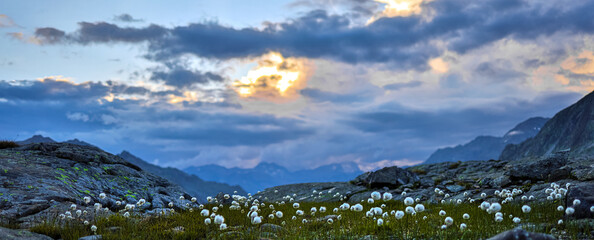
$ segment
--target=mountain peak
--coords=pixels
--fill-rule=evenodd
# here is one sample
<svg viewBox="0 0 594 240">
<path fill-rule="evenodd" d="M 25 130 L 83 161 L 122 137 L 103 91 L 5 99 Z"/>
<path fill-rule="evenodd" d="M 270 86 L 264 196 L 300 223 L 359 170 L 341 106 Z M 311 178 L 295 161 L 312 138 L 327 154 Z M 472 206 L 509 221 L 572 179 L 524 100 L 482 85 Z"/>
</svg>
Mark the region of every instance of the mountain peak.
<svg viewBox="0 0 594 240">
<path fill-rule="evenodd" d="M 507 160 L 511 160 L 520 159 L 528 157 L 539 157 L 552 154 L 569 149 L 568 154 L 574 156 L 594 153 L 594 92 L 591 92 L 574 104 L 564 109 L 558 113 L 545 124 L 537 135 L 520 144 L 514 145 L 508 145 L 501 154 L 500 159 Z"/>
<path fill-rule="evenodd" d="M 22 141 L 16 142 L 21 145 L 36 143 L 56 143 L 56 141 L 48 137 L 45 137 L 41 135 L 34 135 L 32 137 Z"/>
</svg>

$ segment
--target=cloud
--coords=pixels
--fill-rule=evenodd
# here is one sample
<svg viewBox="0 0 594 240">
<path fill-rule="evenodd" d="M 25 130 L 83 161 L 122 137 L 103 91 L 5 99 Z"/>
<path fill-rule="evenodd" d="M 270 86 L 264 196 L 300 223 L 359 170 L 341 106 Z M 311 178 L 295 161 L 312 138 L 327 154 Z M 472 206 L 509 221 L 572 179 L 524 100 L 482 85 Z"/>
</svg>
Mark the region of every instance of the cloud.
<svg viewBox="0 0 594 240">
<path fill-rule="evenodd" d="M 372 96 L 364 96 L 361 94 L 343 94 L 325 91 L 317 89 L 311 88 L 305 88 L 300 91 L 301 95 L 310 99 L 316 102 L 329 102 L 341 104 L 346 104 L 359 102 L 368 101 Z"/>
<path fill-rule="evenodd" d="M 388 84 L 382 87 L 384 88 L 382 89 L 395 91 L 405 88 L 409 88 L 418 87 L 422 85 L 422 81 L 418 81 L 414 80 L 409 82 L 397 83 Z"/>
<path fill-rule="evenodd" d="M 183 67 L 175 67 L 174 69 L 167 71 L 153 71 L 150 79 L 154 81 L 163 81 L 166 85 L 173 86 L 179 88 L 186 88 L 191 86 L 195 84 L 205 84 L 211 82 L 220 82 L 224 80 L 222 76 L 211 72 L 207 72 L 203 73 L 199 71 L 194 71 L 182 68 Z"/>
<path fill-rule="evenodd" d="M 65 32 L 54 28 L 48 27 L 44 28 L 37 28 L 35 32 L 35 35 L 42 43 L 53 44 L 63 41 L 66 36 Z"/>
<path fill-rule="evenodd" d="M 114 16 L 114 20 L 116 21 L 127 22 L 142 22 L 145 20 L 141 19 L 136 19 L 131 16 L 132 15 L 126 14 L 122 14 Z"/>
<path fill-rule="evenodd" d="M 5 27 L 11 27 L 15 26 L 15 24 L 13 20 L 11 18 L 4 14 L 0 14 L 0 28 Z"/>
<path fill-rule="evenodd" d="M 75 113 L 67 113 L 66 115 L 68 119 L 75 121 L 80 121 L 85 122 L 89 121 L 89 116 L 86 114 L 78 112 L 73 112 Z"/>
</svg>

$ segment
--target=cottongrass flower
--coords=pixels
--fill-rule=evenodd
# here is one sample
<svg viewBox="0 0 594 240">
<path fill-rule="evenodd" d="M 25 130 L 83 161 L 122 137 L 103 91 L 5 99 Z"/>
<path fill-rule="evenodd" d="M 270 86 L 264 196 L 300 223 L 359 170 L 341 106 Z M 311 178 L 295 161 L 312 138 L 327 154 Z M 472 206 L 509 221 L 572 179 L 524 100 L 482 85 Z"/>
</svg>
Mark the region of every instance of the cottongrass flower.
<svg viewBox="0 0 594 240">
<path fill-rule="evenodd" d="M 415 207 L 415 211 L 419 212 L 423 212 L 425 209 L 424 205 L 422 204 L 417 204 Z"/>
<path fill-rule="evenodd" d="M 303 219 L 302 222 L 302 224 L 307 224 L 308 223 L 307 219 Z"/>
<path fill-rule="evenodd" d="M 573 201 L 573 205 L 576 206 L 580 205 L 581 203 L 582 202 L 578 199 L 576 199 Z"/>
<path fill-rule="evenodd" d="M 116 206 L 119 206 L 123 203 L 121 201 L 116 201 Z"/>
<path fill-rule="evenodd" d="M 487 196 L 486 193 L 481 193 L 480 197 L 481 195 L 481 198 L 485 198 Z"/>
<path fill-rule="evenodd" d="M 215 206 L 215 207 L 212 208 L 213 213 L 214 212 L 217 212 L 219 208 Z"/>
<path fill-rule="evenodd" d="M 297 210 L 296 213 L 298 216 L 303 216 L 304 215 L 304 211 L 300 210 Z"/>
<path fill-rule="evenodd" d="M 94 206 L 95 210 L 97 210 L 97 211 L 101 209 L 102 207 L 103 206 L 99 203 L 95 203 Z"/>
<path fill-rule="evenodd" d="M 447 217 L 444 219 L 444 223 L 448 226 L 452 225 L 454 221 L 451 217 Z"/>
<path fill-rule="evenodd" d="M 383 212 L 383 210 L 382 209 L 378 207 L 375 207 L 370 210 L 374 213 L 373 214 L 377 216 L 382 214 Z"/>
<path fill-rule="evenodd" d="M 214 223 L 218 225 L 222 224 L 223 222 L 224 224 L 224 217 L 220 215 L 216 215 L 214 219 Z"/>
<path fill-rule="evenodd" d="M 230 197 L 230 195 L 228 194 L 224 194 L 223 198 L 225 199 L 229 199 Z"/>
<path fill-rule="evenodd" d="M 562 206 L 558 206 L 557 209 L 557 211 L 561 211 L 559 212 L 564 211 L 564 207 Z"/>
<path fill-rule="evenodd" d="M 401 219 L 403 218 L 405 214 L 404 212 L 399 210 L 400 211 L 396 211 L 395 216 L 396 219 Z"/>
<path fill-rule="evenodd" d="M 104 193 L 100 193 L 99 196 L 99 198 L 104 199 L 106 198 L 106 194 Z"/>
<path fill-rule="evenodd" d="M 591 206 L 590 208 L 590 212 L 594 213 L 594 206 Z"/>
<path fill-rule="evenodd" d="M 443 230 L 447 229 L 447 224 L 446 226 L 445 224 L 441 226 L 442 231 Z"/>
<path fill-rule="evenodd" d="M 128 212 L 126 212 L 122 215 L 127 218 L 130 217 L 130 213 Z"/>
<path fill-rule="evenodd" d="M 359 212 L 363 211 L 363 207 L 362 205 L 358 203 L 359 204 L 355 204 L 353 207 L 353 209 L 355 212 Z"/>
<path fill-rule="evenodd" d="M 320 212 L 322 213 L 326 212 L 327 209 L 325 208 L 327 207 L 321 206 L 319 209 Z"/>
<path fill-rule="evenodd" d="M 210 214 L 208 209 L 203 209 L 200 213 L 201 216 L 206 217 L 210 215 L 208 214 Z"/>
<path fill-rule="evenodd" d="M 443 210 L 440 210 L 439 212 L 439 216 L 445 216 L 446 214 L 447 213 Z"/>
<path fill-rule="evenodd" d="M 61 219 L 65 219 L 66 215 L 64 214 L 60 214 L 59 217 Z"/>
<path fill-rule="evenodd" d="M 415 213 L 415 211 L 413 207 L 409 206 L 408 205 L 405 209 L 405 212 L 409 214 L 411 214 Z"/>
<path fill-rule="evenodd" d="M 503 221 L 503 217 L 499 216 L 495 216 L 495 221 L 498 222 L 502 222 Z"/>
<path fill-rule="evenodd" d="M 298 218 L 296 216 L 291 216 L 293 217 L 290 219 L 295 220 Z"/>
<path fill-rule="evenodd" d="M 373 217 L 374 213 L 373 215 L 373 211 L 370 210 L 366 212 L 366 217 L 370 217 L 369 218 Z"/>
<path fill-rule="evenodd" d="M 503 217 L 503 214 L 500 212 L 498 212 L 494 215 L 497 217 Z"/>
<path fill-rule="evenodd" d="M 529 213 L 531 211 L 531 207 L 527 205 L 523 205 L 522 208 L 522 212 L 525 213 Z"/>
<path fill-rule="evenodd" d="M 227 225 L 224 223 L 222 223 L 219 228 L 221 230 L 226 230 L 227 229 Z"/>
<path fill-rule="evenodd" d="M 86 204 L 90 203 L 91 199 L 91 197 L 87 196 L 86 195 L 83 199 Z"/>
<path fill-rule="evenodd" d="M 380 200 L 381 198 L 381 194 L 379 192 L 375 191 L 371 193 L 371 199 L 376 200 Z"/>
<path fill-rule="evenodd" d="M 409 205 L 415 204 L 414 203 L 414 202 L 413 198 L 409 197 L 406 197 L 404 200 L 404 204 L 408 206 Z"/>
<path fill-rule="evenodd" d="M 531 201 L 536 199 L 535 198 L 533 195 L 530 195 L 528 199 L 529 200 Z"/>
<path fill-rule="evenodd" d="M 563 220 L 561 219 L 559 220 L 558 220 L 557 224 L 560 225 L 564 224 L 563 223 Z"/>
<path fill-rule="evenodd" d="M 211 219 L 210 218 L 206 218 L 204 221 L 204 222 L 206 225 L 210 225 L 211 223 Z"/>
<path fill-rule="evenodd" d="M 490 205 L 490 203 L 485 201 L 486 202 L 481 203 L 481 205 L 479 206 L 482 210 L 486 210 L 489 209 Z"/>
<path fill-rule="evenodd" d="M 197 200 L 197 198 L 196 197 L 192 197 L 191 200 L 191 202 L 196 202 Z"/>
<path fill-rule="evenodd" d="M 460 230 L 463 231 L 466 229 L 467 229 L 467 225 L 465 223 L 461 223 L 460 226 Z"/>
<path fill-rule="evenodd" d="M 92 230 L 90 231 L 93 231 L 96 235 L 97 227 L 94 225 L 92 225 L 90 229 Z"/>
<path fill-rule="evenodd" d="M 383 219 L 381 218 L 380 217 L 377 221 L 377 225 L 380 226 L 382 226 L 384 223 Z"/>
<path fill-rule="evenodd" d="M 572 207 L 567 207 L 565 210 L 566 215 L 572 215 L 575 211 L 576 210 Z"/>
<path fill-rule="evenodd" d="M 514 217 L 512 221 L 516 224 L 519 224 L 521 221 L 522 220 L 518 217 Z"/>
<path fill-rule="evenodd" d="M 375 200 L 373 198 L 369 198 L 367 202 L 369 203 L 367 204 L 373 204 Z"/>
<path fill-rule="evenodd" d="M 404 190 L 401 194 L 401 196 L 406 196 L 407 194 L 406 190 L 405 192 Z"/>
<path fill-rule="evenodd" d="M 89 221 L 86 220 L 82 223 L 85 225 L 89 225 Z"/>
<path fill-rule="evenodd" d="M 281 211 L 277 211 L 275 214 L 277 218 L 282 218 L 283 217 L 283 213 Z"/>
<path fill-rule="evenodd" d="M 312 207 L 310 210 L 311 214 L 312 213 L 318 212 L 317 211 L 316 207 Z"/>
<path fill-rule="evenodd" d="M 501 205 L 498 203 L 492 203 L 489 208 L 492 212 L 497 212 L 501 210 Z"/>
<path fill-rule="evenodd" d="M 274 219 L 275 215 L 273 214 L 269 214 L 268 217 L 268 219 Z"/>
<path fill-rule="evenodd" d="M 252 224 L 256 225 L 261 223 L 262 221 L 261 217 L 257 216 L 258 217 L 254 217 L 251 222 Z"/>
<path fill-rule="evenodd" d="M 185 198 L 183 195 L 179 197 L 179 200 L 183 200 L 181 201 L 185 200 Z"/>
<path fill-rule="evenodd" d="M 380 206 L 381 208 L 385 208 L 386 206 L 386 204 L 381 204 Z"/>
<path fill-rule="evenodd" d="M 169 202 L 168 205 L 171 209 L 174 205 L 173 202 Z"/>
<path fill-rule="evenodd" d="M 332 224 L 333 223 L 333 219 L 331 218 L 330 217 L 327 221 L 328 224 Z"/>
<path fill-rule="evenodd" d="M 77 205 L 75 204 L 71 204 L 70 209 L 71 210 L 75 210 L 77 207 Z"/>
<path fill-rule="evenodd" d="M 526 196 L 522 196 L 521 199 L 523 201 L 527 201 L 528 199 L 528 197 Z"/>
<path fill-rule="evenodd" d="M 336 220 L 341 220 L 342 219 L 342 215 L 338 215 L 336 218 L 338 219 Z"/>
<path fill-rule="evenodd" d="M 75 212 L 78 218 L 79 217 L 82 215 L 82 211 L 80 209 Z"/>
<path fill-rule="evenodd" d="M 387 192 L 386 191 L 383 195 L 383 199 L 384 201 L 388 201 L 392 199 L 393 197 L 391 193 Z"/>
<path fill-rule="evenodd" d="M 347 203 L 343 203 L 339 208 L 339 209 L 345 211 L 343 210 L 348 210 L 350 207 L 351 206 Z"/>
<path fill-rule="evenodd" d="M 136 205 L 140 207 L 141 206 L 145 204 L 146 202 L 146 200 L 144 199 L 140 199 L 137 203 Z"/>
<path fill-rule="evenodd" d="M 339 209 L 340 208 L 334 208 L 333 211 L 333 213 L 338 213 Z"/>
<path fill-rule="evenodd" d="M 300 206 L 300 204 L 298 203 L 294 203 L 293 206 L 293 208 L 298 209 Z"/>
</svg>

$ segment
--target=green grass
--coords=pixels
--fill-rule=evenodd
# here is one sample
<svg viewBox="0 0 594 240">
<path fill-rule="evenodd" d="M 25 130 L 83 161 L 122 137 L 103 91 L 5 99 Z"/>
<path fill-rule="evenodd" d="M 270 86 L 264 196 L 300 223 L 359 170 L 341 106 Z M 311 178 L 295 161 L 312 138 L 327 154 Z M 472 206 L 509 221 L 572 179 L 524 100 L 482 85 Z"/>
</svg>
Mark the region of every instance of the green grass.
<svg viewBox="0 0 594 240">
<path fill-rule="evenodd" d="M 89 227 L 94 224 L 98 227 L 97 234 L 103 235 L 103 239 L 160 239 L 258 239 L 265 237 L 284 239 L 355 239 L 367 235 L 374 235 L 381 239 L 473 239 L 488 238 L 506 230 L 520 226 L 529 231 L 549 233 L 553 232 L 562 233 L 566 238 L 575 239 L 584 238 L 584 234 L 589 234 L 593 229 L 593 220 L 589 219 L 589 225 L 578 225 L 570 221 L 558 226 L 557 221 L 563 218 L 563 213 L 555 210 L 560 202 L 529 203 L 533 210 L 525 215 L 521 210 L 522 203 L 503 204 L 504 221 L 499 223 L 494 221 L 494 214 L 489 214 L 477 207 L 481 203 L 445 204 L 425 204 L 426 210 L 413 216 L 407 214 L 403 219 L 398 220 L 392 215 L 384 219 L 384 225 L 379 227 L 373 218 L 365 217 L 365 212 L 372 207 L 378 207 L 383 203 L 387 204 L 383 211 L 388 213 L 392 210 L 404 210 L 405 207 L 401 201 L 379 202 L 372 204 L 363 203 L 364 208 L 363 212 L 341 211 L 333 213 L 333 209 L 342 203 L 301 203 L 300 209 L 306 212 L 305 216 L 297 216 L 297 220 L 290 220 L 296 211 L 291 204 L 281 205 L 274 204 L 274 208 L 285 213 L 283 218 L 267 219 L 273 211 L 267 202 L 265 207 L 260 206 L 259 216 L 263 216 L 262 224 L 270 223 L 282 226 L 283 230 L 276 232 L 267 232 L 259 230 L 261 225 L 253 225 L 246 215 L 249 210 L 243 207 L 244 211 L 230 210 L 226 205 L 216 213 L 225 217 L 225 222 L 228 226 L 228 230 L 221 230 L 213 223 L 209 225 L 204 224 L 205 217 L 200 216 L 200 210 L 196 207 L 194 211 L 182 211 L 166 216 L 144 217 L 136 216 L 134 212 L 130 218 L 126 218 L 119 214 L 95 219 L 63 220 L 52 219 L 32 228 L 32 231 L 67 240 L 93 234 Z M 316 221 L 317 218 L 341 214 L 342 220 L 335 219 L 331 225 L 324 221 Z M 308 212 L 311 207 L 326 206 L 327 213 L 317 212 L 314 217 Z M 455 220 L 453 225 L 444 230 L 440 229 L 447 215 Z M 508 214 L 522 218 L 521 224 L 514 224 Z M 460 222 L 467 224 L 468 228 L 463 231 L 459 229 Z M 462 218 L 463 213 L 468 213 L 471 217 L 467 221 Z M 181 232 L 177 232 L 172 229 L 180 226 L 185 229 Z M 446 216 L 438 216 L 440 210 L 447 211 Z M 82 224 L 82 220 L 88 220 L 91 224 L 87 226 Z M 307 219 L 310 223 L 303 224 L 302 219 Z M 215 205 L 206 205 L 210 210 Z M 111 227 L 119 227 L 114 231 Z"/>
</svg>

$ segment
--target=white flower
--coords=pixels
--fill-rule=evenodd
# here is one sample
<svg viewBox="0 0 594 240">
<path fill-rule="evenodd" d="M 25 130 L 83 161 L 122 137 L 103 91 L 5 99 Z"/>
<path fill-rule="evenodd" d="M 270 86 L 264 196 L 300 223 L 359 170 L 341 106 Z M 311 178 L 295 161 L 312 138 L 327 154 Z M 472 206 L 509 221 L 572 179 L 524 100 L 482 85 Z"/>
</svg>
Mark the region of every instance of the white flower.
<svg viewBox="0 0 594 240">
<path fill-rule="evenodd" d="M 415 204 L 414 203 L 414 199 L 410 197 L 406 197 L 404 200 L 404 204 L 408 206 L 409 205 Z"/>
<path fill-rule="evenodd" d="M 298 203 L 294 203 L 293 206 L 293 208 L 298 209 L 300 206 L 300 204 Z"/>
<path fill-rule="evenodd" d="M 533 195 L 530 195 L 528 199 L 529 200 L 531 201 L 536 199 L 535 198 Z"/>
<path fill-rule="evenodd" d="M 127 218 L 130 216 L 130 213 L 128 212 L 126 212 L 122 215 Z"/>
<path fill-rule="evenodd" d="M 185 198 L 183 195 L 179 197 L 179 200 L 183 200 L 181 201 L 185 200 Z"/>
<path fill-rule="evenodd" d="M 65 214 L 60 214 L 59 217 L 61 219 L 65 219 L 66 215 L 65 217 Z"/>
<path fill-rule="evenodd" d="M 399 210 L 400 211 L 396 211 L 395 215 L 396 219 L 401 219 L 403 218 L 405 214 L 404 212 Z"/>
<path fill-rule="evenodd" d="M 86 219 L 83 223 L 85 225 L 89 225 L 89 223 Z"/>
<path fill-rule="evenodd" d="M 470 217 L 470 215 L 466 213 L 463 214 L 463 219 L 469 219 Z"/>
<path fill-rule="evenodd" d="M 353 206 L 353 210 L 356 212 L 360 212 L 363 211 L 363 206 L 360 204 L 358 203 Z"/>
<path fill-rule="evenodd" d="M 447 229 L 447 225 L 442 225 L 441 228 L 443 230 Z"/>
<path fill-rule="evenodd" d="M 342 215 L 338 215 L 337 218 L 337 220 L 341 220 L 342 219 Z"/>
<path fill-rule="evenodd" d="M 460 226 L 460 230 L 463 231 L 467 228 L 467 225 L 465 223 L 461 223 Z"/>
<path fill-rule="evenodd" d="M 211 224 L 211 219 L 210 218 L 206 218 L 204 221 L 205 224 L 207 225 Z"/>
<path fill-rule="evenodd" d="M 563 220 L 561 219 L 559 220 L 558 221 L 558 225 L 562 225 L 563 224 Z"/>
<path fill-rule="evenodd" d="M 522 212 L 525 213 L 529 213 L 531 211 L 531 207 L 527 205 L 523 205 L 522 208 Z"/>
<path fill-rule="evenodd" d="M 485 201 L 486 202 L 481 203 L 480 207 L 482 210 L 486 210 L 489 209 L 490 205 L 490 203 Z"/>
<path fill-rule="evenodd" d="M 553 197 L 551 196 L 547 196 L 547 200 L 552 201 L 553 199 Z"/>
<path fill-rule="evenodd" d="M 319 211 L 323 213 L 326 212 L 326 207 L 322 206 L 321 206 L 319 210 Z"/>
<path fill-rule="evenodd" d="M 503 217 L 503 214 L 500 212 L 498 212 L 494 215 L 497 217 Z"/>
<path fill-rule="evenodd" d="M 168 205 L 170 208 L 174 206 L 173 202 L 169 202 Z"/>
<path fill-rule="evenodd" d="M 461 204 L 462 202 L 461 198 L 460 200 L 459 198 L 456 202 L 457 204 Z"/>
<path fill-rule="evenodd" d="M 227 229 L 227 225 L 224 223 L 222 223 L 219 228 L 221 230 L 226 230 Z"/>
<path fill-rule="evenodd" d="M 382 209 L 378 207 L 375 207 L 370 210 L 372 211 L 374 215 L 378 216 L 382 214 L 383 210 Z"/>
<path fill-rule="evenodd" d="M 518 217 L 514 217 L 512 221 L 516 224 L 519 224 L 521 221 L 522 220 Z"/>
<path fill-rule="evenodd" d="M 392 199 L 392 197 L 393 197 L 391 193 L 387 192 L 386 191 L 383 195 L 383 199 L 384 201 L 388 201 Z"/>
<path fill-rule="evenodd" d="M 210 214 L 208 209 L 203 209 L 200 213 L 201 216 L 206 217 L 210 215 L 208 214 Z"/>
<path fill-rule="evenodd" d="M 573 201 L 573 205 L 576 206 L 580 205 L 581 203 L 582 202 L 578 199 L 576 199 Z"/>
<path fill-rule="evenodd" d="M 381 194 L 379 192 L 375 191 L 371 193 L 371 199 L 376 200 L 380 200 L 381 198 Z"/>
<path fill-rule="evenodd" d="M 496 212 L 501 210 L 501 205 L 499 203 L 495 202 L 496 203 L 492 203 L 489 208 L 491 208 L 489 209 L 493 212 Z"/>
<path fill-rule="evenodd" d="M 261 217 L 257 216 L 259 217 L 254 217 L 251 222 L 253 223 L 251 224 L 260 224 L 262 221 Z"/>
<path fill-rule="evenodd" d="M 366 212 L 366 217 L 370 217 L 369 218 L 373 217 L 373 211 L 370 210 Z"/>
<path fill-rule="evenodd" d="M 191 202 L 196 202 L 197 200 L 197 198 L 196 197 L 192 197 L 191 200 Z"/>
<path fill-rule="evenodd" d="M 447 213 L 443 210 L 440 210 L 439 213 L 440 216 L 445 216 L 446 214 Z"/>
<path fill-rule="evenodd" d="M 522 195 L 521 200 L 524 201 L 528 200 L 528 197 L 527 196 L 523 196 Z"/>
<path fill-rule="evenodd" d="M 576 210 L 572 207 L 567 207 L 565 210 L 566 215 L 572 215 L 575 211 Z"/>
<path fill-rule="evenodd" d="M 496 222 L 502 222 L 503 220 L 504 219 L 500 216 L 496 216 L 495 219 Z"/>
<path fill-rule="evenodd" d="M 90 229 L 92 230 L 90 231 L 96 232 L 97 231 L 97 227 L 94 225 L 92 225 Z"/>
<path fill-rule="evenodd" d="M 106 194 L 104 193 L 100 193 L 99 196 L 99 198 L 104 199 L 106 198 Z"/>
<path fill-rule="evenodd" d="M 304 215 L 304 212 L 301 210 L 297 210 L 296 213 L 299 217 L 300 216 Z"/>
<path fill-rule="evenodd" d="M 406 190 L 405 192 L 404 190 L 401 194 L 401 196 L 406 196 L 407 194 Z"/>
<path fill-rule="evenodd" d="M 95 203 L 94 206 L 95 210 L 100 210 L 102 207 L 103 206 L 99 203 Z"/>
<path fill-rule="evenodd" d="M 590 208 L 590 212 L 593 212 L 594 214 L 594 206 L 591 206 Z"/>
<path fill-rule="evenodd" d="M 116 201 L 116 206 L 119 206 L 123 203 L 121 201 Z"/>
<path fill-rule="evenodd" d="M 333 213 L 338 213 L 339 209 L 340 208 L 334 208 L 333 211 Z"/>
<path fill-rule="evenodd" d="M 383 219 L 379 218 L 377 221 L 377 225 L 380 226 L 382 226 L 384 222 Z"/>
<path fill-rule="evenodd" d="M 330 217 L 327 221 L 328 224 L 332 224 L 333 223 L 333 219 L 331 218 Z"/>
<path fill-rule="evenodd" d="M 89 196 L 85 196 L 84 198 L 84 202 L 87 204 L 90 203 L 91 199 Z"/>
<path fill-rule="evenodd" d="M 219 208 L 215 206 L 215 207 L 212 208 L 212 212 L 217 212 Z"/>
<path fill-rule="evenodd" d="M 347 203 L 343 203 L 339 208 L 341 209 L 339 210 L 348 210 L 350 207 L 351 206 Z"/>
<path fill-rule="evenodd" d="M 77 205 L 75 204 L 71 204 L 70 208 L 71 210 L 75 210 L 77 207 Z"/>
<path fill-rule="evenodd" d="M 223 198 L 225 199 L 229 199 L 230 197 L 230 195 L 228 194 L 224 194 Z"/>
<path fill-rule="evenodd" d="M 281 211 L 277 211 L 275 214 L 277 218 L 282 218 L 283 217 L 283 213 Z"/>
<path fill-rule="evenodd" d="M 564 207 L 562 206 L 558 206 L 557 209 L 557 211 L 564 211 Z"/>
<path fill-rule="evenodd" d="M 452 225 L 454 221 L 453 220 L 451 217 L 446 217 L 444 221 L 444 223 L 448 226 Z"/>
<path fill-rule="evenodd" d="M 312 207 L 310 210 L 310 212 L 314 213 L 317 212 L 317 211 L 316 207 Z"/>
<path fill-rule="evenodd" d="M 216 215 L 214 219 L 214 223 L 219 225 L 223 223 L 224 223 L 224 217 L 220 215 Z"/>
<path fill-rule="evenodd" d="M 425 209 L 424 205 L 420 204 L 417 204 L 415 207 L 415 211 L 419 212 L 423 212 Z"/>
<path fill-rule="evenodd" d="M 409 206 L 408 205 L 405 209 L 405 212 L 409 214 L 411 214 L 415 213 L 415 211 L 413 207 Z"/>
<path fill-rule="evenodd" d="M 374 199 L 373 198 L 369 198 L 367 202 L 370 204 L 373 204 L 374 203 Z"/>
<path fill-rule="evenodd" d="M 480 197 L 481 196 L 483 198 L 485 198 L 487 196 L 486 193 L 481 193 Z"/>
<path fill-rule="evenodd" d="M 78 218 L 79 217 L 82 215 L 82 211 L 80 210 L 78 210 L 75 212 Z"/>
</svg>

